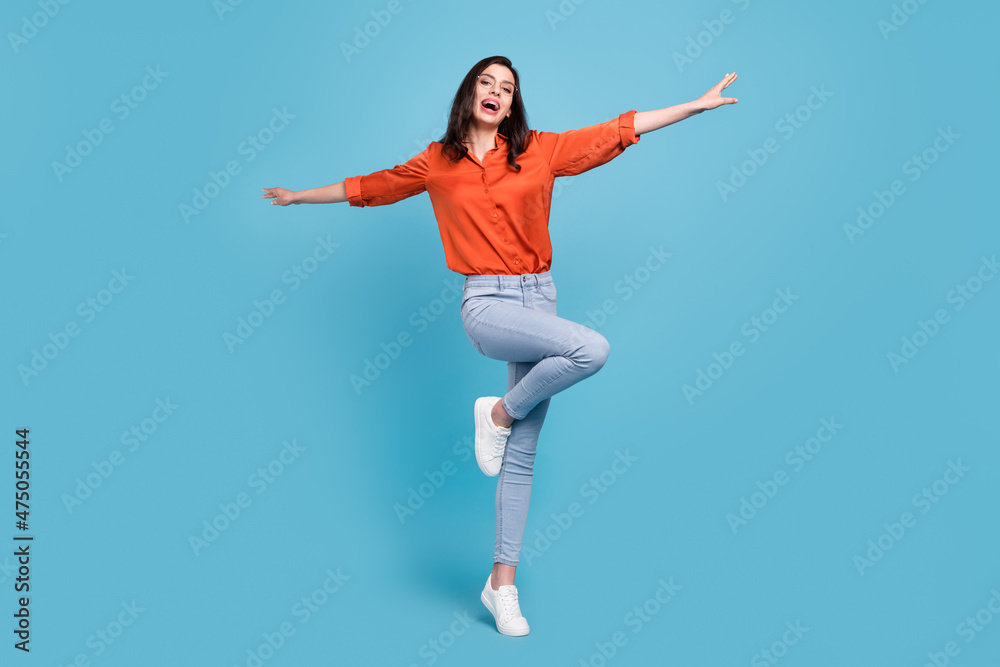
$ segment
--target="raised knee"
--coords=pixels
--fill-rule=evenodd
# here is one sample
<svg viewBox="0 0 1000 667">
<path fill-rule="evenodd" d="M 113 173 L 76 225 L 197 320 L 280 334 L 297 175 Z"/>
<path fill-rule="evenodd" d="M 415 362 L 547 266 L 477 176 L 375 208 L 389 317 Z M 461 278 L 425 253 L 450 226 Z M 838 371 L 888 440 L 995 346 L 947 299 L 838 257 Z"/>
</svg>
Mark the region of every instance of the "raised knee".
<svg viewBox="0 0 1000 667">
<path fill-rule="evenodd" d="M 595 331 L 589 336 L 584 349 L 583 357 L 586 361 L 587 366 L 595 373 L 603 367 L 607 360 L 610 350 L 610 345 L 608 340 L 600 333 Z"/>
<path fill-rule="evenodd" d="M 593 344 L 594 348 L 594 353 L 593 351 L 595 369 L 599 370 L 606 362 L 610 352 L 610 342 L 602 335 L 598 333 Z"/>
</svg>

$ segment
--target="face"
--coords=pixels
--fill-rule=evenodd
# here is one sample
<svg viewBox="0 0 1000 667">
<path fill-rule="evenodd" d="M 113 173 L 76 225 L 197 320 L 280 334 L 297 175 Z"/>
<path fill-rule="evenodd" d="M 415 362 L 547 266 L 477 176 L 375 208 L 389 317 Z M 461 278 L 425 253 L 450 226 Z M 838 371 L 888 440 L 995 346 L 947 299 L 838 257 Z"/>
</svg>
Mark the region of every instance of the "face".
<svg viewBox="0 0 1000 667">
<path fill-rule="evenodd" d="M 480 123 L 495 128 L 506 118 L 510 116 L 513 97 L 510 91 L 514 89 L 514 77 L 511 71 L 506 67 L 497 63 L 493 63 L 483 70 L 482 75 L 476 82 L 474 90 L 474 97 L 475 107 L 474 116 Z"/>
</svg>

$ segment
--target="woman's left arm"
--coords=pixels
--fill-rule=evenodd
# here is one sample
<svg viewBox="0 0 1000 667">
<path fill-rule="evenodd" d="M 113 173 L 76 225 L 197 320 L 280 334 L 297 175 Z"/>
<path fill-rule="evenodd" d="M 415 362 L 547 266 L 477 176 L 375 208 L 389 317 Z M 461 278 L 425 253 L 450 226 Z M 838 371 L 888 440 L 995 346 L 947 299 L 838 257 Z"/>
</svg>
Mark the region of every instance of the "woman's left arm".
<svg viewBox="0 0 1000 667">
<path fill-rule="evenodd" d="M 725 104 L 733 104 L 738 102 L 738 98 L 725 98 L 721 96 L 721 92 L 738 78 L 736 73 L 730 73 L 697 100 L 651 111 L 637 112 L 634 117 L 634 131 L 637 136 L 650 132 L 680 121 L 706 110 L 714 109 Z"/>
</svg>

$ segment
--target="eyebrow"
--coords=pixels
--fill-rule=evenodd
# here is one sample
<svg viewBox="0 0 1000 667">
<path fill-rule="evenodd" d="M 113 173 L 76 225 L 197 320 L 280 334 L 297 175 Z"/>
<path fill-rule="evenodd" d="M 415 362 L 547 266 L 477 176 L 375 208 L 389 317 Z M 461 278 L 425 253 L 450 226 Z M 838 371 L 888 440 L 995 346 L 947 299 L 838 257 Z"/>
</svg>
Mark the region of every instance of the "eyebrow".
<svg viewBox="0 0 1000 667">
<path fill-rule="evenodd" d="M 484 72 L 480 75 L 482 76 L 483 75 L 488 76 L 495 79 L 496 77 L 488 72 Z M 512 85 L 516 85 L 514 83 L 508 80 L 501 80 L 501 83 L 508 83 Z"/>
</svg>

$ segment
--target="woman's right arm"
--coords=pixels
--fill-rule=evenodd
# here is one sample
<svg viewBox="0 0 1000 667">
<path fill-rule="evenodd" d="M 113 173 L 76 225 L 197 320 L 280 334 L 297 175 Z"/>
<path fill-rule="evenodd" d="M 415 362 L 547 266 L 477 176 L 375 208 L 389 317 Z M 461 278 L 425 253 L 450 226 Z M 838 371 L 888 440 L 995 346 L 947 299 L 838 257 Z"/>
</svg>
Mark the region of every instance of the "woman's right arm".
<svg viewBox="0 0 1000 667">
<path fill-rule="evenodd" d="M 265 191 L 262 197 L 273 199 L 272 204 L 284 206 L 291 204 L 311 203 L 310 204 L 345 202 L 348 200 L 344 180 L 333 185 L 299 191 L 291 191 L 280 187 L 272 188 L 261 188 Z"/>
<path fill-rule="evenodd" d="M 366 206 L 387 205 L 418 194 L 425 191 L 428 168 L 428 155 L 433 142 L 425 149 L 403 164 L 364 175 L 349 177 L 343 181 L 328 186 L 295 192 L 282 188 L 265 188 L 262 197 L 273 199 L 272 204 L 286 206 L 290 204 L 347 202 L 352 205 L 361 207 Z"/>
</svg>

